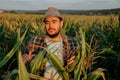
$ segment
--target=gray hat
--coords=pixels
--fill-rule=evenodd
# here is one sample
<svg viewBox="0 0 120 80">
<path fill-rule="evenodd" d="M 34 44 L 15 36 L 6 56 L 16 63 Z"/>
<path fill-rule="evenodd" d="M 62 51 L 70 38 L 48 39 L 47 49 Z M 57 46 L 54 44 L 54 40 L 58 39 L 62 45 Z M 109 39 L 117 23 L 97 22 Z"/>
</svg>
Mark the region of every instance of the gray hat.
<svg viewBox="0 0 120 80">
<path fill-rule="evenodd" d="M 49 17 L 54 16 L 56 16 L 60 18 L 61 19 L 63 19 L 63 17 L 61 16 L 59 11 L 54 7 L 49 7 L 46 12 L 44 18 L 44 20 Z"/>
</svg>

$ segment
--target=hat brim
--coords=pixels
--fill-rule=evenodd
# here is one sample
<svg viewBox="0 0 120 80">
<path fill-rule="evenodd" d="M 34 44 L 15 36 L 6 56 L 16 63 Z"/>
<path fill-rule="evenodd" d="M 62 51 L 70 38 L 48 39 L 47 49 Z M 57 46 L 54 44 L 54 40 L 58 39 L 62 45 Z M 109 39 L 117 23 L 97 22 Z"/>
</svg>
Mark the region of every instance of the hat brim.
<svg viewBox="0 0 120 80">
<path fill-rule="evenodd" d="M 62 20 L 65 18 L 62 16 L 57 16 L 55 14 L 54 17 L 58 17 L 61 21 Z M 42 19 L 43 22 L 45 22 L 46 18 L 52 17 L 54 15 L 51 16 L 47 16 Z"/>
</svg>

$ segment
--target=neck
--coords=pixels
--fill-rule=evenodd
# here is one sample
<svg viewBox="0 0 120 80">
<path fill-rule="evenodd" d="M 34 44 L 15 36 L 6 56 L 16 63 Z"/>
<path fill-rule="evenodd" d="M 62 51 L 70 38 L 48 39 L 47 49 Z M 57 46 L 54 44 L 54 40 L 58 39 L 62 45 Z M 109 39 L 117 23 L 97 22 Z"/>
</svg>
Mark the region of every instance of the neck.
<svg viewBox="0 0 120 80">
<path fill-rule="evenodd" d="M 62 40 L 62 35 L 60 34 L 57 36 L 52 38 L 47 35 L 45 38 L 48 40 L 53 41 L 54 41 L 58 42 Z"/>
</svg>

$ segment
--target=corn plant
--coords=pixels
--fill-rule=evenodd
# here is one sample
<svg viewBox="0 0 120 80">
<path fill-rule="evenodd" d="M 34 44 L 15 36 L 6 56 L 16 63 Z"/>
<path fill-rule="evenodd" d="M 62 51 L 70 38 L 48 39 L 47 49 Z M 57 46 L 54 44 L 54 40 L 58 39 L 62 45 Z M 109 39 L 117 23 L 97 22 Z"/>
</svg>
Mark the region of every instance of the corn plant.
<svg viewBox="0 0 120 80">
<path fill-rule="evenodd" d="M 57 69 L 59 73 L 63 78 L 65 80 L 69 80 L 69 73 L 74 72 L 74 80 L 95 80 L 100 78 L 101 79 L 105 80 L 105 74 L 104 72 L 112 70 L 115 75 L 116 76 L 118 76 L 119 64 L 120 60 L 119 59 L 119 50 L 120 44 L 119 46 L 120 40 L 119 42 L 120 24 L 119 26 L 120 20 L 120 16 L 113 15 L 107 16 L 102 16 L 104 15 L 98 16 L 76 15 L 63 15 L 66 17 L 63 29 L 63 34 L 67 34 L 69 36 L 76 37 L 76 38 L 80 45 L 80 49 L 73 65 L 69 68 L 64 67 L 59 64 L 61 64 L 57 57 L 53 54 L 49 53 L 47 57 L 44 58 L 45 52 L 39 52 L 35 57 L 30 63 L 29 67 L 25 65 L 24 64 L 22 60 L 22 54 L 23 54 L 26 47 L 26 43 L 27 43 L 29 39 L 36 35 L 41 35 L 45 33 L 45 31 L 41 16 L 43 15 L 27 14 L 29 15 L 23 14 L 11 14 L 8 13 L 4 14 L 0 14 L 0 71 L 0 75 L 1 79 L 8 80 L 6 79 L 20 80 L 27 79 L 25 80 L 34 79 L 41 79 L 39 80 L 46 79 L 38 75 L 39 69 L 40 68 L 42 68 L 46 61 L 49 59 L 54 63 L 53 66 Z M 10 61 L 16 54 L 16 58 L 18 67 L 9 71 L 9 69 L 13 63 L 8 64 Z M 109 61 L 112 65 L 110 65 L 113 69 L 108 70 L 110 69 L 107 65 Z M 7 71 L 3 69 L 8 68 Z M 4 71 L 8 73 L 3 74 Z M 113 70 L 117 70 L 116 73 Z M 109 74 L 113 74 L 110 71 Z M 112 78 L 112 75 L 108 76 Z M 120 77 L 116 78 L 119 79 L 119 78 Z M 112 66 L 114 65 L 115 67 Z"/>
</svg>

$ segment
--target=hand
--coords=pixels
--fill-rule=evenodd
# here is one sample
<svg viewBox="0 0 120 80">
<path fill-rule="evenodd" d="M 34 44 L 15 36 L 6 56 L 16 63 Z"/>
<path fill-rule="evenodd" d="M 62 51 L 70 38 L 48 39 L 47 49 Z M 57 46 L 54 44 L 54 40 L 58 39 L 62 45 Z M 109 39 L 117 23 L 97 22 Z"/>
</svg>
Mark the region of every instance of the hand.
<svg viewBox="0 0 120 80">
<path fill-rule="evenodd" d="M 72 56 L 67 62 L 67 65 L 70 66 L 74 63 L 75 57 L 76 56 Z"/>
<path fill-rule="evenodd" d="M 31 61 L 31 59 L 36 55 L 33 55 L 31 51 L 27 54 L 25 54 L 21 57 L 23 57 L 23 62 L 25 63 Z"/>
</svg>

